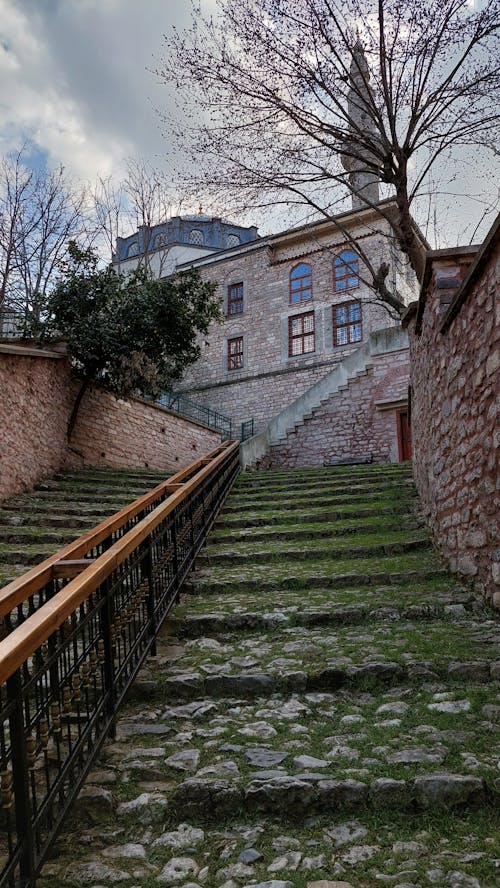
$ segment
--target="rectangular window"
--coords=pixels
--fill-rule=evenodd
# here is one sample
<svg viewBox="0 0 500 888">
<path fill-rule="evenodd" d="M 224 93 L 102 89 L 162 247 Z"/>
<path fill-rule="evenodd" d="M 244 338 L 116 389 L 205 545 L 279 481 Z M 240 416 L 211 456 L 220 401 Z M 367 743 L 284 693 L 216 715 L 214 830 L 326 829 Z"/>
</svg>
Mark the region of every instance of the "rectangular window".
<svg viewBox="0 0 500 888">
<path fill-rule="evenodd" d="M 361 304 L 359 300 L 339 305 L 333 306 L 333 342 L 334 346 L 342 346 L 362 341 L 362 327 Z"/>
<path fill-rule="evenodd" d="M 243 313 L 243 282 L 228 285 L 227 315 L 230 316 Z"/>
<path fill-rule="evenodd" d="M 289 317 L 289 356 L 292 357 L 314 352 L 315 348 L 314 317 L 314 312 L 309 312 L 300 315 Z"/>
<path fill-rule="evenodd" d="M 243 336 L 227 340 L 227 370 L 235 370 L 243 368 Z"/>
</svg>

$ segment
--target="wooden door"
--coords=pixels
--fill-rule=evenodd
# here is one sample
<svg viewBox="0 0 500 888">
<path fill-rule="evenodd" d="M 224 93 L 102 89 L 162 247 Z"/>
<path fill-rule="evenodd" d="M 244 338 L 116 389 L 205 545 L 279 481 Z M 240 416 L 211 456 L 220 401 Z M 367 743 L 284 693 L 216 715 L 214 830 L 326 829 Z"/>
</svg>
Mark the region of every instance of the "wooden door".
<svg viewBox="0 0 500 888">
<path fill-rule="evenodd" d="M 408 420 L 408 408 L 403 408 L 397 411 L 397 426 L 398 438 L 399 462 L 411 460 L 412 456 L 411 432 Z"/>
</svg>

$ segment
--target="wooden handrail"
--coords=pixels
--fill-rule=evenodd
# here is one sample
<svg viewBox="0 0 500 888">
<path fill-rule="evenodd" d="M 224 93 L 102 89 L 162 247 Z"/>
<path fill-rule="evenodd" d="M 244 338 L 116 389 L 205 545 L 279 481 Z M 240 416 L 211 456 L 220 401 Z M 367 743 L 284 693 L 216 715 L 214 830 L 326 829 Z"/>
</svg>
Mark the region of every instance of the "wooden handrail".
<svg viewBox="0 0 500 888">
<path fill-rule="evenodd" d="M 82 558 L 85 554 L 145 508 L 165 493 L 173 491 L 185 483 L 183 479 L 198 468 L 204 466 L 207 458 L 211 459 L 221 452 L 227 452 L 229 442 L 224 441 L 206 456 L 200 458 L 164 481 L 151 490 L 70 543 L 1 589 L 0 594 L 0 619 L 53 579 L 53 563 L 63 560 Z"/>
<path fill-rule="evenodd" d="M 200 468 L 192 478 L 185 483 L 98 558 L 89 562 L 89 566 L 36 612 L 10 633 L 0 644 L 0 683 L 4 683 L 64 622 L 112 572 L 191 492 L 240 446 L 237 442 L 226 442 L 212 452 L 213 456 L 210 463 L 203 465 L 205 458 L 194 463 L 183 472 L 188 475 L 195 466 L 201 464 Z M 61 553 L 56 557 L 60 559 Z"/>
</svg>

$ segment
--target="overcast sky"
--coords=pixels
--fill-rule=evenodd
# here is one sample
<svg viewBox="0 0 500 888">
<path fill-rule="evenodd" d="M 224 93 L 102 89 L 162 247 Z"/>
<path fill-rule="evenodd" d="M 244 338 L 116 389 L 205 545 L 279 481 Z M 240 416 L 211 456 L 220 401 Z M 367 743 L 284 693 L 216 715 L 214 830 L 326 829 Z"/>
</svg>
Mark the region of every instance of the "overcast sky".
<svg viewBox="0 0 500 888">
<path fill-rule="evenodd" d="M 140 157 L 155 161 L 165 152 L 165 143 L 156 109 L 165 106 L 169 96 L 151 71 L 160 63 L 162 52 L 162 35 L 183 22 L 183 12 L 187 19 L 188 4 L 182 0 L 0 0 L 0 140 L 3 154 L 26 136 L 47 156 L 50 164 L 61 163 L 78 178 L 91 179 L 97 174 L 120 173 L 125 157 Z"/>
<path fill-rule="evenodd" d="M 126 158 L 140 158 L 168 171 L 168 139 L 156 110 L 168 110 L 169 96 L 166 87 L 159 83 L 153 72 L 160 64 L 163 52 L 163 36 L 174 27 L 189 24 L 189 0 L 0 0 L 0 147 L 3 155 L 27 140 L 33 145 L 32 163 L 54 166 L 62 163 L 70 174 L 85 181 L 112 174 L 120 178 Z M 464 218 L 473 212 L 476 221 L 480 214 L 477 206 L 464 211 Z M 215 6 L 215 0 L 201 0 L 205 11 Z M 472 163 L 468 172 L 469 191 L 475 175 Z M 464 182 L 458 183 L 459 191 L 468 190 Z M 453 209 L 453 220 L 456 224 L 457 212 Z"/>
</svg>

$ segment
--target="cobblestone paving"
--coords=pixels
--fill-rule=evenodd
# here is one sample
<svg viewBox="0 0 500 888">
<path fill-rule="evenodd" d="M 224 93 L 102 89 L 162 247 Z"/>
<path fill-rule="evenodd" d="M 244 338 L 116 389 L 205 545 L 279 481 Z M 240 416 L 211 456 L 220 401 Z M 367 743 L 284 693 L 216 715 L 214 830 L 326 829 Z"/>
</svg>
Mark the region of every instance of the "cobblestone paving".
<svg viewBox="0 0 500 888">
<path fill-rule="evenodd" d="M 372 888 L 386 885 L 395 888 L 493 888 L 500 883 L 499 805 L 500 801 L 500 621 L 447 573 L 433 552 L 420 517 L 408 465 L 250 474 L 240 477 L 189 582 L 182 601 L 160 633 L 157 655 L 148 660 L 117 720 L 116 738 L 108 741 L 40 878 L 41 888 L 178 886 L 182 888 L 307 888 Z"/>
</svg>

